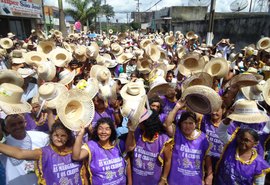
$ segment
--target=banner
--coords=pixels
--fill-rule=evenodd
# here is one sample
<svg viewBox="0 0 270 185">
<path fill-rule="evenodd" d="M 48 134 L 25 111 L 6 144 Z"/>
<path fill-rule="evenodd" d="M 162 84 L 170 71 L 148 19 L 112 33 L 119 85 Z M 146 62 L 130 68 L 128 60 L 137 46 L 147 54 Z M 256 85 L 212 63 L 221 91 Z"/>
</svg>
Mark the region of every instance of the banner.
<svg viewBox="0 0 270 185">
<path fill-rule="evenodd" d="M 33 3 L 32 0 L 0 0 L 0 15 L 11 16 L 21 17 L 38 18 L 42 18 L 42 6 L 41 4 Z"/>
</svg>

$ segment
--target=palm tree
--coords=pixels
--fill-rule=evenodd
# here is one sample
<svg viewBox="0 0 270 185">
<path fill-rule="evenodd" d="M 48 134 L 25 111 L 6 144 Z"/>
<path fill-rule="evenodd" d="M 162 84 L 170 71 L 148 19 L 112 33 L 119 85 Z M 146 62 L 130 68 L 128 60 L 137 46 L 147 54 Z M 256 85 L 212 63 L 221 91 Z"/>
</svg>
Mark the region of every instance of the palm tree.
<svg viewBox="0 0 270 185">
<path fill-rule="evenodd" d="M 65 23 L 65 17 L 63 9 L 63 4 L 62 0 L 58 0 L 59 14 L 59 29 L 62 33 L 64 37 L 65 35 L 66 37 L 67 31 Z"/>
</svg>

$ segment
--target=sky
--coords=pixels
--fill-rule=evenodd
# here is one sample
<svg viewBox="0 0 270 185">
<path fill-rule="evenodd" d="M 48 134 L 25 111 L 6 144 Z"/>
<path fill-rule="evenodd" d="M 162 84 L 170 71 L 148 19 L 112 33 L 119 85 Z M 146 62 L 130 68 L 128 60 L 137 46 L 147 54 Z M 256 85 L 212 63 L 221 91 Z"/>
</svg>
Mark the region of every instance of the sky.
<svg viewBox="0 0 270 185">
<path fill-rule="evenodd" d="M 109 21 L 112 22 L 116 22 L 116 18 L 120 22 L 128 22 L 132 21 L 130 18 L 130 12 L 138 11 L 137 8 L 138 0 L 102 0 L 102 4 L 106 3 L 111 5 L 114 9 L 115 13 L 115 17 Z M 195 5 L 201 2 L 202 3 L 206 3 L 210 4 L 210 0 L 139 0 L 140 2 L 139 8 L 140 12 L 145 11 L 151 8 L 149 11 L 153 11 L 172 6 L 187 6 L 191 4 Z M 244 3 L 242 2 L 246 1 L 250 2 L 252 0 L 216 0 L 216 12 L 231 12 L 230 8 L 230 4 L 235 1 L 239 3 Z M 58 1 L 54 0 L 44 0 L 44 4 L 47 5 L 54 6 L 58 7 Z M 257 4 L 257 1 L 263 1 L 265 4 L 267 0 L 253 0 L 253 3 Z M 63 2 L 64 8 L 69 7 L 69 5 L 63 0 Z M 243 11 L 247 12 L 249 9 L 249 4 Z M 265 7 L 263 11 L 266 11 L 266 7 Z"/>
</svg>

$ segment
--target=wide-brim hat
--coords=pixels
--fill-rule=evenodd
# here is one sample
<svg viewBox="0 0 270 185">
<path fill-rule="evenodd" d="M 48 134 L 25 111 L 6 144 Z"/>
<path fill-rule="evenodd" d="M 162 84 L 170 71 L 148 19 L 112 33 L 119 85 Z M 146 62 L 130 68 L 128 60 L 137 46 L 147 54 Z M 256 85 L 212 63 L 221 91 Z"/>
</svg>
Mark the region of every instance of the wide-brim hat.
<svg viewBox="0 0 270 185">
<path fill-rule="evenodd" d="M 224 87 L 225 89 L 230 86 L 232 85 L 236 85 L 237 83 L 237 86 L 241 88 L 241 87 L 252 86 L 257 85 L 259 83 L 260 79 L 258 80 L 253 74 L 249 73 L 241 73 L 243 74 L 239 74 L 233 77 L 230 81 L 226 83 Z"/>
<path fill-rule="evenodd" d="M 26 78 L 30 76 L 33 77 L 35 77 L 36 73 L 36 70 L 29 68 L 20 68 L 16 71 L 24 78 Z"/>
<path fill-rule="evenodd" d="M 111 29 L 109 29 L 108 32 L 109 34 L 113 34 L 113 30 Z"/>
<path fill-rule="evenodd" d="M 91 42 L 91 45 L 87 47 L 86 52 L 87 57 L 89 58 L 96 59 L 97 55 L 98 56 L 100 48 L 99 50 L 99 48 L 98 44 L 95 42 Z"/>
<path fill-rule="evenodd" d="M 183 81 L 182 86 L 181 85 L 182 92 L 187 88 L 191 86 L 198 85 L 202 85 L 207 86 L 211 88 L 213 85 L 213 80 L 212 76 L 205 72 L 198 72 L 200 73 L 195 73 L 193 74 Z"/>
<path fill-rule="evenodd" d="M 141 97 L 146 94 L 145 87 L 144 89 L 144 84 L 136 81 L 137 82 L 130 82 L 124 85 L 120 91 L 120 93 L 123 99 L 127 101 L 133 101 L 140 100 Z"/>
<path fill-rule="evenodd" d="M 21 101 L 23 93 L 24 92 L 22 88 L 16 85 L 9 83 L 2 83 L 4 84 L 0 84 L 0 109 L 3 110 L 4 113 L 8 115 L 13 114 L 19 114 L 24 113 L 31 112 L 32 107 L 31 106 L 29 103 L 22 101 Z"/>
<path fill-rule="evenodd" d="M 118 80 L 122 83 L 120 84 L 127 84 L 129 82 L 127 73 L 120 73 L 118 77 L 119 78 L 114 78 L 114 80 Z"/>
<path fill-rule="evenodd" d="M 149 39 L 143 39 L 140 43 L 140 48 L 145 49 L 148 45 L 152 43 L 153 42 Z"/>
<path fill-rule="evenodd" d="M 57 37 L 62 37 L 62 32 L 58 30 L 54 30 L 53 33 L 54 36 Z"/>
<path fill-rule="evenodd" d="M 205 65 L 205 64 L 204 60 L 200 60 L 200 54 L 193 52 L 191 53 L 189 53 L 184 56 L 179 64 L 178 69 L 181 74 L 185 76 L 188 76 L 193 73 L 201 72 L 203 69 Z"/>
<path fill-rule="evenodd" d="M 187 35 L 185 35 L 188 40 L 194 39 L 195 32 L 194 31 L 190 31 L 185 34 Z"/>
<path fill-rule="evenodd" d="M 145 106 L 147 100 L 147 96 L 145 95 L 144 95 L 137 101 L 131 103 L 130 101 L 124 101 L 124 103 L 120 110 L 123 117 L 127 117 L 131 122 L 133 128 L 136 128 L 141 121 L 142 121 L 141 118 L 145 116 L 143 115 L 146 111 Z"/>
<path fill-rule="evenodd" d="M 251 100 L 246 100 L 242 99 L 237 101 L 234 106 L 234 110 L 230 115 L 226 116 L 232 120 L 240 122 L 249 124 L 266 122 L 269 121 L 269 118 L 266 113 L 263 112 L 259 110 L 255 101 Z"/>
<path fill-rule="evenodd" d="M 168 35 L 170 36 L 166 36 L 165 39 L 165 43 L 170 46 L 174 45 L 176 40 L 174 36 L 172 35 Z"/>
<path fill-rule="evenodd" d="M 78 82 L 76 86 L 76 88 L 77 88 L 84 91 L 92 98 L 94 98 L 98 92 L 99 91 L 99 87 L 97 79 L 93 78 L 88 78 L 87 81 L 83 79 Z"/>
<path fill-rule="evenodd" d="M 69 64 L 72 59 L 72 53 L 63 48 L 58 47 L 54 49 L 50 54 L 50 59 L 55 66 L 60 67 L 65 67 Z"/>
<path fill-rule="evenodd" d="M 265 83 L 262 94 L 264 99 L 266 103 L 270 106 L 270 79 L 268 79 Z"/>
<path fill-rule="evenodd" d="M 7 35 L 8 38 L 12 38 L 16 36 L 16 35 L 11 32 L 10 31 Z"/>
<path fill-rule="evenodd" d="M 145 57 L 139 57 L 137 61 L 137 69 L 140 73 L 144 74 L 148 74 L 150 73 L 152 68 L 152 64 L 151 60 Z"/>
<path fill-rule="evenodd" d="M 180 45 L 176 48 L 176 52 L 179 59 L 183 59 L 182 58 L 186 53 L 186 48 L 184 46 Z"/>
<path fill-rule="evenodd" d="M 9 38 L 4 38 L 0 39 L 0 46 L 4 49 L 9 49 L 13 47 L 13 41 Z"/>
<path fill-rule="evenodd" d="M 38 45 L 37 46 L 37 50 L 38 52 L 42 52 L 47 55 L 47 54 L 51 54 L 49 53 L 56 48 L 55 42 L 51 41 L 40 41 Z"/>
<path fill-rule="evenodd" d="M 145 53 L 151 60 L 156 62 L 157 61 L 160 59 L 161 52 L 157 45 L 153 44 L 148 44 L 146 48 L 145 46 Z"/>
<path fill-rule="evenodd" d="M 25 61 L 23 57 L 23 53 L 24 53 L 22 49 L 18 50 L 13 50 L 10 54 L 10 56 L 12 60 L 12 64 L 21 64 L 25 63 Z"/>
<path fill-rule="evenodd" d="M 262 101 L 264 100 L 262 92 L 263 92 L 264 86 L 266 82 L 263 80 L 261 81 L 256 85 L 254 86 L 249 86 L 243 87 L 241 88 L 241 92 L 242 92 L 246 99 L 251 100 L 255 100 Z"/>
<path fill-rule="evenodd" d="M 60 97 L 58 102 L 56 106 L 57 114 L 62 123 L 69 129 L 73 131 L 77 131 L 81 130 L 81 126 L 86 127 L 90 125 L 94 117 L 95 111 L 94 104 L 90 96 L 85 92 L 81 90 L 75 88 L 63 93 Z"/>
<path fill-rule="evenodd" d="M 75 49 L 71 47 L 69 43 L 65 42 L 63 42 L 63 48 L 67 50 L 72 53 L 74 50 Z"/>
<path fill-rule="evenodd" d="M 228 74 L 229 70 L 229 66 L 227 61 L 223 58 L 213 58 L 208 62 L 207 63 L 204 68 L 203 71 L 208 73 L 209 74 L 213 77 L 218 78 L 222 78 L 226 76 Z"/>
<path fill-rule="evenodd" d="M 102 45 L 105 47 L 109 47 L 111 43 L 111 41 L 107 38 L 106 37 L 103 41 Z"/>
<path fill-rule="evenodd" d="M 186 103 L 186 106 L 191 110 L 198 113 L 205 114 L 209 114 L 216 111 L 220 108 L 222 104 L 222 100 L 221 98 L 216 91 L 209 87 L 202 85 L 193 85 L 195 86 L 191 86 L 186 89 L 185 90 L 182 95 L 182 99 L 185 99 Z"/>
<path fill-rule="evenodd" d="M 73 53 L 74 57 L 74 58 L 78 60 L 80 62 L 85 62 L 87 59 L 87 50 L 86 46 L 80 45 L 79 44 Z"/>
<path fill-rule="evenodd" d="M 55 109 L 61 95 L 62 94 L 68 90 L 65 85 L 59 83 L 47 82 L 40 86 L 38 90 L 39 94 L 38 96 L 39 102 L 40 103 L 42 103 L 43 99 L 46 103 L 45 104 L 48 108 Z"/>
<path fill-rule="evenodd" d="M 41 62 L 47 61 L 47 57 L 44 53 L 35 51 L 29 51 L 31 52 L 23 53 L 24 60 L 25 58 L 25 63 L 29 65 L 32 65 L 37 67 Z"/>
<path fill-rule="evenodd" d="M 46 62 L 41 62 L 39 66 L 38 67 L 37 71 L 38 75 L 39 78 L 45 81 L 49 81 L 53 80 L 56 75 L 56 68 L 54 64 L 50 61 L 44 61 Z"/>
<path fill-rule="evenodd" d="M 17 71 L 8 69 L 2 69 L 4 70 L 0 70 L 0 84 L 5 83 L 9 83 L 14 84 L 20 87 L 22 87 L 24 83 L 24 79 L 23 78 Z"/>
<path fill-rule="evenodd" d="M 260 39 L 257 43 L 256 48 L 260 50 L 264 50 L 270 48 L 270 38 L 268 37 L 264 37 Z"/>
<path fill-rule="evenodd" d="M 118 64 L 124 64 L 128 62 L 133 58 L 133 54 L 128 52 L 129 53 L 123 53 L 117 57 L 117 60 Z"/>
<path fill-rule="evenodd" d="M 59 73 L 59 79 L 61 79 L 57 82 L 65 85 L 67 85 L 72 82 L 74 78 L 76 75 L 76 70 L 71 71 L 67 69 L 63 70 L 63 71 Z"/>
<path fill-rule="evenodd" d="M 111 51 L 114 55 L 118 56 L 122 54 L 124 50 L 122 46 L 121 46 L 117 43 L 112 43 L 111 46 Z"/>
<path fill-rule="evenodd" d="M 99 65 L 93 65 L 90 70 L 90 74 L 89 72 L 91 78 L 93 78 L 97 79 L 100 83 L 107 84 L 110 80 L 111 76 L 111 72 L 110 71 L 107 67 Z"/>
</svg>

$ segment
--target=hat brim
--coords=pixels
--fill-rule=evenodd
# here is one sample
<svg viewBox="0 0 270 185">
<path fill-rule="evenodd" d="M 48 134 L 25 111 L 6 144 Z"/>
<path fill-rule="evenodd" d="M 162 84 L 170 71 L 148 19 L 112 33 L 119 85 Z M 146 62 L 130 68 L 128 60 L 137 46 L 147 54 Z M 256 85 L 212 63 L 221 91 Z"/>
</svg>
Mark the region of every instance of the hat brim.
<svg viewBox="0 0 270 185">
<path fill-rule="evenodd" d="M 171 88 L 171 85 L 170 84 L 166 82 L 167 83 L 163 83 L 158 85 L 151 88 L 147 94 L 148 98 L 152 98 L 154 96 L 161 96 L 166 95 L 169 88 Z"/>
<path fill-rule="evenodd" d="M 253 123 L 260 123 L 269 121 L 269 117 L 265 114 L 261 113 L 247 114 L 239 114 L 233 113 L 227 116 L 227 117 L 231 119 L 232 120 L 240 122 L 252 124 Z"/>
<path fill-rule="evenodd" d="M 23 102 L 16 104 L 11 104 L 4 102 L 0 101 L 0 109 L 3 110 L 4 113 L 8 115 L 13 114 L 30 113 L 32 109 L 32 107 L 29 103 L 25 102 Z"/>
<path fill-rule="evenodd" d="M 71 75 L 66 75 L 68 76 L 64 78 L 57 82 L 65 85 L 67 85 L 72 82 L 72 81 L 75 77 L 76 75 L 76 71 L 74 70 L 69 74 Z"/>
</svg>

